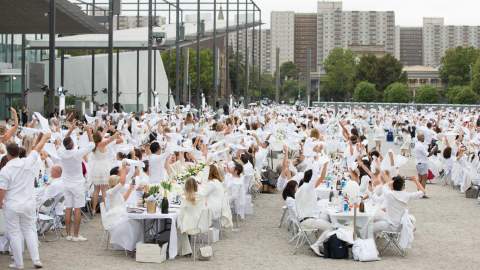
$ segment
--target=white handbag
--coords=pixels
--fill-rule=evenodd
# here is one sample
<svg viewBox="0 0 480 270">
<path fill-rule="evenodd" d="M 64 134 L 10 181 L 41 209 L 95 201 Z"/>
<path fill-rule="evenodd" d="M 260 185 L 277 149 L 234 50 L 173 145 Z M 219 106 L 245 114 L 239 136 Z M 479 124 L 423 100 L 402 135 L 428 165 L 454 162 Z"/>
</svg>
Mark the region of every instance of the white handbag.
<svg viewBox="0 0 480 270">
<path fill-rule="evenodd" d="M 205 246 L 201 248 L 200 249 L 200 254 L 199 259 L 203 261 L 205 261 L 210 260 L 213 255 L 213 250 L 211 246 Z"/>
<path fill-rule="evenodd" d="M 377 248 L 374 239 L 358 239 L 354 241 L 354 242 L 352 250 L 354 260 L 361 261 L 361 262 L 376 261 L 380 260 Z"/>
</svg>

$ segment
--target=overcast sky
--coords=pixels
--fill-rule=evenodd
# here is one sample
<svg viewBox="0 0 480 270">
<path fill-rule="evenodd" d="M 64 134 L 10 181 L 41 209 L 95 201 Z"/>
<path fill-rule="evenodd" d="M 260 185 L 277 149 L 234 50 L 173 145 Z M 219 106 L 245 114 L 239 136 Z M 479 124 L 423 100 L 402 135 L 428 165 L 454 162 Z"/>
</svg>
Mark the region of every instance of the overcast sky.
<svg viewBox="0 0 480 270">
<path fill-rule="evenodd" d="M 383 11 L 392 10 L 395 12 L 396 24 L 403 26 L 422 26 L 422 17 L 445 17 L 445 24 L 462 25 L 480 25 L 480 0 L 343 0 L 343 10 L 368 10 Z M 256 2 L 262 10 L 263 21 L 269 25 L 270 23 L 270 11 L 316 12 L 317 8 L 317 0 L 256 0 Z"/>
</svg>

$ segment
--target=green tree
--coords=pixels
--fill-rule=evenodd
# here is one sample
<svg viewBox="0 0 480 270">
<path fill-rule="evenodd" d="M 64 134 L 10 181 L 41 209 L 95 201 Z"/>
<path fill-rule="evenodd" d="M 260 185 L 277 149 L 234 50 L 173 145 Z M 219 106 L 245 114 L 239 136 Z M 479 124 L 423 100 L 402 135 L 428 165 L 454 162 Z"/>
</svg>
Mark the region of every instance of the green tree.
<svg viewBox="0 0 480 270">
<path fill-rule="evenodd" d="M 322 88 L 322 94 L 325 99 L 328 100 L 342 101 L 347 100 L 351 97 L 355 86 L 355 80 L 356 72 L 355 59 L 352 51 L 340 48 L 336 48 L 332 50 L 327 58 L 324 62 L 324 66 L 326 73 L 326 77 L 325 84 Z"/>
<path fill-rule="evenodd" d="M 407 103 L 411 101 L 411 93 L 406 84 L 395 82 L 397 83 L 393 83 L 387 87 L 384 93 L 384 100 L 385 102 L 394 103 Z"/>
<path fill-rule="evenodd" d="M 298 80 L 298 78 L 299 72 L 297 67 L 293 62 L 289 61 L 284 63 L 280 66 L 280 77 L 282 84 L 284 80 Z"/>
<path fill-rule="evenodd" d="M 358 83 L 354 91 L 353 98 L 354 101 L 359 102 L 375 102 L 378 95 L 374 84 L 370 83 L 366 81 L 361 81 L 363 82 Z"/>
<path fill-rule="evenodd" d="M 473 75 L 472 82 L 472 89 L 478 94 L 480 94 L 480 57 L 477 57 L 477 59 L 473 67 L 472 72 L 472 77 Z"/>
<path fill-rule="evenodd" d="M 361 57 L 359 63 L 357 67 L 356 80 L 362 82 L 360 81 L 365 81 L 373 83 L 377 83 L 378 67 L 379 63 L 378 59 L 375 55 L 369 54 Z"/>
<path fill-rule="evenodd" d="M 471 87 L 467 86 L 458 86 L 449 90 L 449 99 L 451 99 L 451 103 L 458 104 L 476 104 L 478 103 L 480 99 L 479 95 L 474 92 Z"/>
<path fill-rule="evenodd" d="M 250 93 L 251 91 L 251 96 L 257 99 L 260 99 L 266 97 L 272 99 L 274 99 L 275 95 L 275 88 L 274 79 L 272 75 L 268 73 L 263 73 L 265 74 L 260 75 L 260 79 L 259 77 L 257 69 L 256 69 L 251 82 L 251 86 Z"/>
<path fill-rule="evenodd" d="M 286 80 L 282 86 L 280 94 L 280 99 L 288 102 L 292 102 L 297 99 L 297 98 L 299 94 L 303 97 L 305 94 L 306 86 L 298 81 L 296 80 Z"/>
<path fill-rule="evenodd" d="M 211 50 L 204 49 L 200 51 L 200 89 L 206 96 L 211 98 L 213 86 L 213 56 Z M 166 51 L 161 54 L 164 65 L 165 71 L 167 75 L 169 83 L 169 87 L 173 92 L 176 87 L 176 76 L 175 78 L 176 70 L 176 53 L 174 49 L 170 51 Z M 189 50 L 189 75 L 191 82 L 191 95 L 194 96 L 196 95 L 197 85 L 197 59 L 195 50 Z M 180 64 L 180 81 L 182 84 L 184 79 L 183 74 L 184 58 L 182 56 Z"/>
<path fill-rule="evenodd" d="M 374 82 L 378 90 L 383 92 L 386 88 L 388 86 L 395 82 L 399 82 L 404 83 L 406 82 L 406 75 L 403 71 L 403 64 L 390 54 L 388 54 L 383 57 L 378 59 L 378 63 L 377 78 Z"/>
<path fill-rule="evenodd" d="M 479 54 L 478 50 L 472 47 L 456 47 L 458 48 L 448 49 L 445 54 L 441 61 L 440 75 L 442 79 L 449 87 L 459 85 L 467 85 L 470 83 L 470 79 L 471 69 L 476 62 Z"/>
<path fill-rule="evenodd" d="M 416 91 L 415 102 L 419 103 L 434 104 L 438 103 L 439 101 L 439 95 L 438 91 L 435 87 L 427 85 L 425 85 L 421 87 Z"/>
</svg>

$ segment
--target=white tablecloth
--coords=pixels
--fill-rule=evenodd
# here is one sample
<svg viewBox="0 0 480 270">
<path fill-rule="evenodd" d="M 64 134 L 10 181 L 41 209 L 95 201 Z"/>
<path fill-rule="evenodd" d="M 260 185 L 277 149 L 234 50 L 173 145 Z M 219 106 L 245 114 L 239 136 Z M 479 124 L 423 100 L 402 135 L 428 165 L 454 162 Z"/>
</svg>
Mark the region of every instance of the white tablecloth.
<svg viewBox="0 0 480 270">
<path fill-rule="evenodd" d="M 361 213 L 357 210 L 357 216 L 356 225 L 359 230 L 360 237 L 365 238 L 373 236 L 373 219 L 377 209 L 377 207 L 367 204 L 365 207 L 366 212 Z M 345 224 L 347 223 L 351 225 L 353 224 L 354 213 L 353 209 L 347 212 L 342 211 L 338 211 L 332 207 L 328 207 L 327 212 L 329 216 L 331 221 L 334 225 Z"/>
<path fill-rule="evenodd" d="M 169 219 L 171 220 L 171 227 L 169 241 L 169 259 L 174 259 L 177 255 L 178 251 L 177 244 L 178 240 L 177 239 L 177 231 L 176 220 L 178 215 L 175 209 L 170 209 L 170 213 L 166 214 L 162 214 L 160 211 L 154 214 L 150 214 L 146 212 L 140 213 L 128 213 L 129 219 L 136 220 Z"/>
</svg>

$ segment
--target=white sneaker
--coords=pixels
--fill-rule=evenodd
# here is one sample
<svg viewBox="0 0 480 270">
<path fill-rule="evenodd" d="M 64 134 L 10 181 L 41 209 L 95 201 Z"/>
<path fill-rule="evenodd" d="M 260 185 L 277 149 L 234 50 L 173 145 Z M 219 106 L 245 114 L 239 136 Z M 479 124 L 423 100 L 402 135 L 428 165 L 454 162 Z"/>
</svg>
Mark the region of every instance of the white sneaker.
<svg viewBox="0 0 480 270">
<path fill-rule="evenodd" d="M 42 265 L 41 261 L 35 261 L 33 265 L 35 269 L 39 269 L 43 268 L 43 263 Z"/>
<path fill-rule="evenodd" d="M 66 240 L 68 241 L 72 241 L 73 237 L 71 235 L 67 235 L 69 236 L 66 236 Z"/>
<path fill-rule="evenodd" d="M 24 267 L 22 266 L 16 266 L 15 263 L 11 263 L 10 265 L 9 263 L 9 268 L 14 269 L 24 269 Z"/>
<path fill-rule="evenodd" d="M 83 242 L 88 240 L 88 239 L 80 235 L 77 237 L 73 237 L 72 240 L 74 242 Z"/>
<path fill-rule="evenodd" d="M 315 254 L 320 257 L 323 257 L 324 255 L 324 254 L 320 252 L 319 247 L 314 245 L 311 245 L 310 247 Z"/>
</svg>

